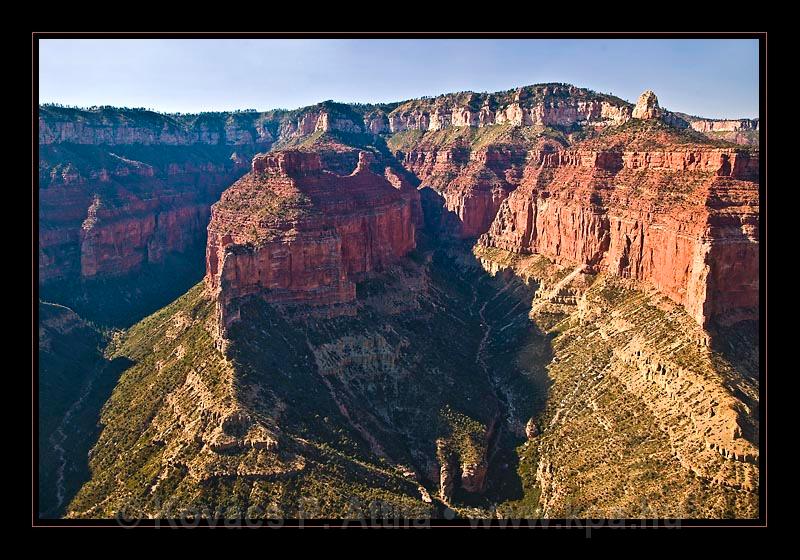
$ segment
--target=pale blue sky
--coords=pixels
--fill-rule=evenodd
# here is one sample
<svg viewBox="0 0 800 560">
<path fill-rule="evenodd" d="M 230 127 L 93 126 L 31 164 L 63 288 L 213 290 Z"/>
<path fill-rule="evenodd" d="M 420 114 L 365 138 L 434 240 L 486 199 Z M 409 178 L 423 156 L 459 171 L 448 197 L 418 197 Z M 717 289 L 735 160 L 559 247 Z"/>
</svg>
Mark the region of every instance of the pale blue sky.
<svg viewBox="0 0 800 560">
<path fill-rule="evenodd" d="M 336 39 L 315 40 L 229 39 L 199 40 L 157 39 L 69 40 L 41 39 L 40 44 L 39 88 L 40 101 L 82 106 L 105 105 L 152 108 L 164 112 L 195 112 L 208 110 L 295 108 L 330 99 L 345 102 L 386 102 L 456 91 L 497 91 L 541 82 L 564 82 L 612 94 L 634 102 L 643 89 L 654 89 L 663 107 L 696 115 L 717 118 L 758 117 L 758 44 L 756 40 L 658 40 L 472 39 L 468 40 Z"/>
</svg>

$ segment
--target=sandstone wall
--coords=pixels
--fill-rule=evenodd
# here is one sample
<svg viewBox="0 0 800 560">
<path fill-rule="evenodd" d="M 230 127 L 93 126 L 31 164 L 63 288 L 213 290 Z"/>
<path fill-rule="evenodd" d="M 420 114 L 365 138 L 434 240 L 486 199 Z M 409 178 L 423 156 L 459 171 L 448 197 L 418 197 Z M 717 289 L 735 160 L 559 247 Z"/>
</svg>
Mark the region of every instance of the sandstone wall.
<svg viewBox="0 0 800 560">
<path fill-rule="evenodd" d="M 482 245 L 518 252 L 540 253 L 560 263 L 585 263 L 597 269 L 649 283 L 686 308 L 699 324 L 705 324 L 711 317 L 752 316 L 758 309 L 758 156 L 728 149 L 691 149 L 683 151 L 600 153 L 567 150 L 536 166 L 529 166 L 521 187 L 504 201 L 488 233 L 479 239 Z"/>
<path fill-rule="evenodd" d="M 235 299 L 257 294 L 272 302 L 283 303 L 331 304 L 351 302 L 355 297 L 355 282 L 407 253 L 415 247 L 414 201 L 419 202 L 417 190 L 403 191 L 386 178 L 370 170 L 371 157 L 363 151 L 357 168 L 350 176 L 343 176 L 324 170 L 318 154 L 288 151 L 256 157 L 253 162 L 253 171 L 232 186 L 212 209 L 207 254 L 207 285 L 218 295 L 224 322 L 229 322 L 236 312 L 228 307 Z"/>
</svg>

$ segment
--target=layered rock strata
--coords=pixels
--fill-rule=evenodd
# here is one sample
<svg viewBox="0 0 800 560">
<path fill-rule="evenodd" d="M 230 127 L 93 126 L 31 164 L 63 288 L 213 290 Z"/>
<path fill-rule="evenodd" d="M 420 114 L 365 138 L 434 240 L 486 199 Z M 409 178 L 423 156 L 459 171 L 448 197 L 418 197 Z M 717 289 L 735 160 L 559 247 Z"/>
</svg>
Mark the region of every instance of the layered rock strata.
<svg viewBox="0 0 800 560">
<path fill-rule="evenodd" d="M 754 316 L 758 306 L 759 235 L 758 230 L 758 153 L 710 145 L 660 146 L 644 151 L 614 147 L 607 149 L 597 142 L 554 153 L 526 169 L 522 184 L 502 205 L 488 233 L 481 238 L 481 244 L 517 252 L 539 253 L 559 263 L 584 263 L 598 270 L 649 283 L 680 304 L 703 326 L 714 316 L 724 321 Z"/>
<path fill-rule="evenodd" d="M 356 169 L 349 176 L 341 176 L 324 169 L 317 154 L 294 151 L 287 151 L 255 157 L 252 163 L 252 171 L 233 185 L 213 207 L 208 231 L 207 270 L 206 284 L 218 295 L 223 326 L 235 319 L 234 300 L 249 295 L 259 295 L 272 303 L 333 304 L 351 302 L 355 297 L 355 281 L 406 254 L 415 247 L 415 230 L 410 199 L 417 193 L 398 188 L 389 179 L 370 170 L 371 155 L 363 151 Z"/>
<path fill-rule="evenodd" d="M 60 280 L 85 280 L 125 275 L 148 263 L 161 263 L 168 254 L 183 251 L 203 240 L 211 203 L 227 185 L 246 171 L 245 163 L 236 155 L 232 160 L 230 151 L 192 147 L 175 147 L 171 150 L 152 148 L 126 157 L 110 152 L 104 147 L 45 146 L 40 153 L 39 226 L 39 277 L 41 282 Z M 122 153 L 129 152 L 130 146 L 114 148 Z"/>
<path fill-rule="evenodd" d="M 39 122 L 39 146 L 67 143 L 83 145 L 162 145 L 167 146 L 222 145 L 235 146 L 266 145 L 317 132 L 339 131 L 360 133 L 369 130 L 367 119 L 347 105 L 327 101 L 319 104 L 294 110 L 216 112 L 196 114 L 167 114 L 141 109 L 128 109 L 108 107 L 77 109 L 48 105 L 40 107 Z M 376 114 L 385 114 L 378 109 Z"/>
<path fill-rule="evenodd" d="M 497 125 L 510 125 L 516 127 L 548 127 L 569 130 L 584 128 L 601 129 L 623 124 L 634 118 L 661 116 L 675 127 L 690 128 L 703 133 L 758 131 L 759 119 L 710 119 L 672 112 L 660 108 L 655 94 L 649 90 L 639 98 L 639 102 L 644 102 L 637 112 L 636 106 L 612 95 L 602 94 L 567 84 L 551 83 L 523 87 L 504 92 L 488 93 L 463 92 L 401 103 L 381 119 L 373 112 L 369 121 L 369 128 L 380 132 L 433 131 L 462 127 L 482 128 Z"/>
<path fill-rule="evenodd" d="M 410 101 L 401 105 L 388 114 L 389 130 L 395 132 L 410 130 L 433 131 L 453 127 L 481 127 L 504 124 L 516 126 L 571 126 L 575 124 L 596 124 L 602 126 L 622 123 L 630 118 L 631 106 L 621 99 L 597 94 L 588 90 L 565 84 L 540 84 L 492 94 L 481 94 L 470 92 L 440 96 L 432 99 Z"/>
<path fill-rule="evenodd" d="M 104 107 L 85 110 L 46 105 L 39 110 L 40 210 L 39 268 L 41 281 L 99 278 L 125 274 L 202 239 L 209 206 L 229 184 L 245 172 L 252 154 L 327 134 L 360 135 L 364 140 L 379 134 L 390 139 L 400 133 L 446 133 L 459 130 L 528 129 L 553 129 L 567 135 L 591 134 L 629 122 L 637 108 L 616 97 L 565 84 L 542 84 L 489 94 L 468 92 L 381 105 L 348 105 L 330 101 L 294 110 L 220 112 L 195 115 L 162 114 L 147 110 Z M 501 202 L 518 183 L 520 164 L 535 142 L 491 142 L 480 147 L 445 141 L 432 147 L 424 137 L 403 152 L 404 165 L 443 198 L 444 217 L 458 236 L 471 237 L 485 232 Z M 712 120 L 661 110 L 651 91 L 642 110 L 677 127 L 744 144 L 758 144 L 758 119 Z M 492 158 L 507 158 L 505 166 L 490 162 Z M 482 150 L 495 144 L 494 153 Z M 414 218 L 421 222 L 421 211 Z"/>
<path fill-rule="evenodd" d="M 198 115 L 170 115 L 141 110 L 102 108 L 83 110 L 51 106 L 39 107 L 39 281 L 100 279 L 132 273 L 145 264 L 162 262 L 165 257 L 204 241 L 211 203 L 217 200 L 222 191 L 248 170 L 252 155 L 269 149 L 274 143 L 320 131 L 361 132 L 360 118 L 338 104 L 326 103 L 296 111 L 209 113 Z"/>
<path fill-rule="evenodd" d="M 473 150 L 465 146 L 441 147 L 423 145 L 403 155 L 403 166 L 420 178 L 422 189 L 431 189 L 423 195 L 429 209 L 429 226 L 438 231 L 464 238 L 476 237 L 486 232 L 502 202 L 517 185 L 522 176 L 523 167 L 530 151 L 525 145 L 497 143 Z M 438 207 L 434 214 L 431 207 Z"/>
</svg>

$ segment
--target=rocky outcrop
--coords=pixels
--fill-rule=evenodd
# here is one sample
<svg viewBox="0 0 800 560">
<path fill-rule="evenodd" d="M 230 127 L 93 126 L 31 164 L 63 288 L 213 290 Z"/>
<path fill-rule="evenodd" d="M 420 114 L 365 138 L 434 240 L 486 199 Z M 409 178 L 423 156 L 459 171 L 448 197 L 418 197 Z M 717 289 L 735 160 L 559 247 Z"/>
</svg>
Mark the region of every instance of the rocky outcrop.
<svg viewBox="0 0 800 560">
<path fill-rule="evenodd" d="M 559 263 L 585 263 L 595 269 L 650 283 L 681 305 L 703 326 L 713 317 L 722 320 L 755 316 L 758 306 L 758 153 L 704 145 L 682 147 L 663 147 L 649 151 L 583 149 L 579 146 L 546 156 L 540 165 L 529 165 L 520 187 L 503 203 L 488 233 L 479 240 L 484 246 L 541 254 Z"/>
<path fill-rule="evenodd" d="M 537 425 L 533 418 L 528 420 L 525 426 L 525 434 L 528 440 L 531 440 L 535 438 L 539 435 L 539 430 Z"/>
<path fill-rule="evenodd" d="M 657 97 L 652 90 L 647 90 L 641 94 L 637 101 L 637 103 L 632 112 L 632 117 L 638 119 L 653 119 L 661 117 L 661 109 L 660 109 Z"/>
<path fill-rule="evenodd" d="M 464 491 L 471 493 L 481 493 L 485 490 L 486 478 L 488 467 L 487 462 L 483 461 L 478 463 L 471 463 L 463 466 L 461 474 L 461 486 Z"/>
<path fill-rule="evenodd" d="M 296 137 L 308 136 L 317 132 L 326 132 L 337 131 L 349 133 L 361 133 L 369 129 L 364 119 L 350 110 L 348 106 L 326 102 L 318 106 L 302 109 L 296 118 L 288 118 L 281 119 L 279 127 L 279 140 L 284 141 Z"/>
<path fill-rule="evenodd" d="M 622 100 L 565 84 L 540 84 L 492 94 L 479 94 L 471 92 L 444 95 L 431 99 L 416 100 L 401 104 L 388 115 L 389 130 L 394 133 L 409 130 L 434 131 L 452 127 L 483 127 L 493 125 L 509 124 L 513 126 L 548 126 L 567 127 L 577 124 L 590 124 L 600 126 L 620 124 L 630 118 L 631 106 Z"/>
<path fill-rule="evenodd" d="M 641 94 L 631 116 L 636 119 L 661 119 L 669 125 L 679 128 L 688 128 L 706 135 L 710 137 L 745 145 L 758 145 L 757 133 L 759 129 L 759 119 L 707 119 L 666 111 L 659 106 L 657 97 L 653 91 L 648 90 Z"/>
<path fill-rule="evenodd" d="M 364 124 L 364 130 L 376 134 L 381 134 L 389 132 L 389 120 L 386 112 L 379 110 L 366 113 L 363 118 Z"/>
<path fill-rule="evenodd" d="M 350 302 L 355 298 L 355 281 L 404 255 L 415 247 L 415 229 L 412 216 L 411 193 L 403 191 L 370 169 L 371 155 L 362 151 L 357 168 L 349 176 L 340 176 L 323 168 L 318 154 L 295 151 L 286 151 L 254 157 L 251 172 L 232 186 L 212 208 L 207 254 L 207 285 L 218 295 L 223 326 L 235 319 L 234 300 L 249 295 L 258 295 L 274 303 L 334 304 Z"/>
<path fill-rule="evenodd" d="M 384 177 L 392 186 L 396 188 L 401 196 L 407 200 L 411 211 L 411 217 L 413 225 L 418 228 L 423 225 L 423 214 L 419 192 L 409 181 L 403 173 L 392 167 L 388 166 L 384 168 Z"/>
<path fill-rule="evenodd" d="M 755 131 L 759 130 L 759 119 L 714 120 L 708 119 L 692 119 L 690 123 L 691 128 L 699 132 L 705 133 L 712 132 L 728 132 Z"/>
</svg>

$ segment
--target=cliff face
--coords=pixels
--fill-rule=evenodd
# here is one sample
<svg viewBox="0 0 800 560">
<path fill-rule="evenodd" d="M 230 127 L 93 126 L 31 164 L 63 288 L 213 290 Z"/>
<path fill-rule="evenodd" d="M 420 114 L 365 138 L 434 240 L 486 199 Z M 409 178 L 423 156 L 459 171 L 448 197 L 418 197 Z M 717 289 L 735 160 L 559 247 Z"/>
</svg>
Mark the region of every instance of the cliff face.
<svg viewBox="0 0 800 560">
<path fill-rule="evenodd" d="M 257 294 L 272 302 L 301 302 L 309 304 L 332 304 L 351 302 L 355 297 L 355 281 L 406 254 L 415 247 L 415 230 L 410 199 L 417 191 L 403 191 L 388 179 L 370 170 L 371 155 L 363 151 L 353 174 L 341 176 L 323 169 L 319 155 L 297 151 L 286 151 L 254 157 L 251 172 L 233 185 L 212 208 L 207 255 L 207 285 L 218 294 L 224 325 L 235 318 L 236 312 L 229 304 L 237 298 Z"/>
<path fill-rule="evenodd" d="M 433 131 L 454 127 L 483 127 L 493 125 L 509 124 L 515 126 L 549 126 L 568 127 L 578 123 L 602 126 L 613 124 L 620 124 L 630 118 L 631 106 L 622 100 L 565 84 L 545 84 L 490 94 L 480 94 L 469 92 L 461 94 L 450 94 L 430 99 L 411 101 L 402 104 L 388 114 L 389 131 L 396 132 L 410 130 Z"/>
<path fill-rule="evenodd" d="M 446 210 L 455 216 L 460 226 L 458 234 L 462 237 L 476 237 L 485 232 L 493 220 L 497 211 L 510 192 L 517 186 L 522 174 L 522 168 L 528 151 L 517 146 L 500 146 L 494 145 L 471 155 L 469 161 L 454 180 L 447 185 L 443 193 Z"/>
<path fill-rule="evenodd" d="M 86 145 L 125 145 L 130 144 L 175 146 L 210 145 L 247 146 L 256 144 L 263 146 L 320 131 L 364 132 L 369 129 L 369 119 L 347 105 L 331 102 L 323 103 L 290 111 L 278 110 L 265 112 L 245 111 L 192 114 L 164 114 L 141 109 L 122 109 L 107 107 L 84 110 L 52 106 L 40 106 L 39 123 L 39 144 L 46 145 L 66 143 Z M 385 114 L 378 110 L 377 115 Z"/>
<path fill-rule="evenodd" d="M 634 118 L 659 115 L 678 128 L 689 128 L 702 133 L 715 133 L 758 131 L 758 119 L 709 119 L 672 112 L 659 108 L 657 98 L 652 91 L 645 92 L 639 100 L 645 104 L 639 108 L 619 98 L 566 84 L 553 83 L 522 87 L 505 92 L 487 93 L 466 92 L 404 102 L 386 114 L 382 112 L 373 113 L 364 123 L 375 132 L 434 131 L 462 127 L 480 128 L 497 125 L 510 125 L 516 127 L 548 127 L 569 130 L 590 128 L 600 129 L 623 124 Z"/>
<path fill-rule="evenodd" d="M 391 143 L 396 136 L 411 133 L 444 134 L 433 144 L 426 136 L 408 144 L 402 155 L 403 165 L 437 193 L 435 203 L 442 207 L 440 229 L 464 238 L 484 234 L 501 203 L 520 181 L 522 164 L 537 142 L 530 131 L 554 130 L 561 134 L 591 134 L 632 120 L 635 106 L 618 98 L 565 84 L 540 84 L 497 93 L 461 93 L 383 105 L 348 105 L 329 101 L 296 110 L 250 111 L 185 115 L 103 107 L 85 110 L 42 105 L 39 116 L 40 170 L 40 277 L 44 281 L 125 275 L 147 262 L 158 262 L 164 256 L 201 240 L 209 206 L 224 189 L 244 172 L 252 155 L 274 147 L 285 147 L 319 134 L 382 135 Z M 661 110 L 652 96 L 660 116 L 675 126 L 743 144 L 758 144 L 758 120 L 718 121 Z M 462 131 L 487 131 L 486 138 L 503 131 L 529 131 L 470 144 L 454 139 Z M 415 223 L 421 223 L 421 210 L 415 210 Z M 346 170 L 329 167 L 343 175 Z"/>
<path fill-rule="evenodd" d="M 725 318 L 755 316 L 758 306 L 758 154 L 710 145 L 688 145 L 656 143 L 648 151 L 620 148 L 619 137 L 590 142 L 544 157 L 540 164 L 527 166 L 522 184 L 502 205 L 488 233 L 479 240 L 482 245 L 518 252 L 540 253 L 559 263 L 584 263 L 598 271 L 608 271 L 616 275 L 650 283 L 681 305 L 703 326 L 712 317 Z M 672 134 L 660 125 L 643 125 L 648 134 Z M 637 148 L 635 141 L 627 146 Z"/>
<path fill-rule="evenodd" d="M 40 147 L 39 234 L 39 281 L 90 279 L 124 275 L 139 269 L 144 263 L 161 263 L 168 254 L 181 251 L 203 240 L 211 203 L 225 187 L 247 170 L 244 160 L 227 146 L 157 146 L 123 145 L 111 147 L 59 144 Z M 248 147 L 238 147 L 239 153 L 247 154 Z"/>
<path fill-rule="evenodd" d="M 294 119 L 287 119 L 282 122 L 280 128 L 280 139 L 287 139 L 292 137 L 309 135 L 318 132 L 325 132 L 336 131 L 356 133 L 364 132 L 365 128 L 363 120 L 357 114 L 337 114 L 326 108 L 321 108 L 307 112 Z"/>
<path fill-rule="evenodd" d="M 362 116 L 345 105 L 330 102 L 294 111 L 215 113 L 196 115 L 166 115 L 148 111 L 106 108 L 83 110 L 46 106 L 40 107 L 39 126 L 39 234 L 39 275 L 42 282 L 123 276 L 148 263 L 159 263 L 167 256 L 204 241 L 210 207 L 222 191 L 248 170 L 251 157 L 270 148 L 273 144 L 290 142 L 318 132 L 362 133 L 365 129 Z M 414 206 L 414 220 L 422 222 L 418 199 L 408 192 L 414 188 L 395 172 L 390 179 Z M 328 159 L 352 169 L 358 153 L 350 147 L 353 163 L 337 154 Z"/>
<path fill-rule="evenodd" d="M 759 130 L 759 119 L 714 120 L 706 119 L 692 119 L 690 123 L 691 128 L 697 131 L 705 133 L 710 132 L 728 132 L 755 131 Z"/>
<path fill-rule="evenodd" d="M 395 150 L 404 167 L 418 177 L 424 190 L 423 199 L 428 215 L 427 225 L 442 233 L 459 237 L 477 237 L 487 231 L 503 201 L 519 185 L 526 160 L 540 161 L 545 150 L 561 149 L 579 137 L 592 137 L 604 130 L 611 131 L 622 125 L 648 119 L 658 119 L 690 133 L 694 128 L 722 139 L 735 140 L 741 136 L 742 143 L 757 143 L 757 137 L 753 137 L 750 123 L 742 121 L 740 125 L 723 126 L 720 120 L 716 129 L 712 122 L 670 112 L 660 107 L 656 95 L 651 91 L 645 92 L 634 106 L 612 97 L 561 84 L 548 84 L 494 94 L 453 94 L 401 104 L 389 114 L 390 146 Z M 697 134 L 695 139 L 703 144 L 707 137 Z M 721 132 L 732 128 L 751 132 Z"/>
<path fill-rule="evenodd" d="M 321 130 L 358 128 L 331 109 L 260 113 L 253 112 L 194 115 L 166 115 L 148 111 L 105 108 L 93 110 L 78 110 L 46 106 L 40 108 L 39 127 L 40 222 L 39 261 L 40 281 L 88 279 L 127 275 L 147 263 L 160 263 L 168 255 L 204 241 L 210 206 L 229 185 L 249 169 L 249 160 L 254 153 L 268 149 L 274 142 L 295 135 Z"/>
<path fill-rule="evenodd" d="M 420 179 L 423 188 L 432 189 L 425 193 L 429 216 L 428 225 L 440 232 L 465 238 L 476 237 L 486 231 L 501 203 L 518 184 L 527 152 L 526 147 L 512 144 L 495 144 L 476 150 L 461 146 L 441 148 L 425 145 L 404 155 L 403 166 Z"/>
<path fill-rule="evenodd" d="M 44 145 L 67 143 L 87 145 L 123 145 L 127 144 L 189 146 L 197 144 L 214 145 L 222 144 L 233 145 L 265 144 L 275 141 L 275 127 L 276 115 L 272 113 L 223 113 L 191 116 L 169 115 L 143 110 L 129 110 L 109 108 L 94 110 L 80 110 L 46 106 L 40 108 L 39 123 L 39 144 Z"/>
</svg>

